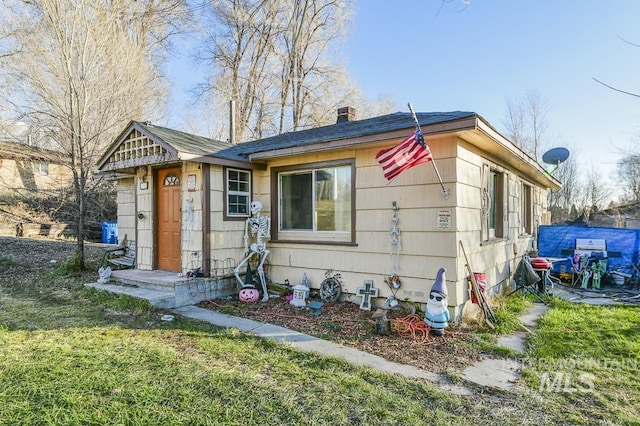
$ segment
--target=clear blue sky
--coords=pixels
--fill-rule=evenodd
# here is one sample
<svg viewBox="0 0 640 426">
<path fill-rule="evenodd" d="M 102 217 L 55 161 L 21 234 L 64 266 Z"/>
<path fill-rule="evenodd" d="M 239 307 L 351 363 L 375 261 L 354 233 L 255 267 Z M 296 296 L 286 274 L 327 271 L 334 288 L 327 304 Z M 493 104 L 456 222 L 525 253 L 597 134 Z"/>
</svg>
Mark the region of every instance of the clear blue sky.
<svg viewBox="0 0 640 426">
<path fill-rule="evenodd" d="M 498 129 L 502 129 L 507 109 L 507 100 L 521 98 L 528 92 L 535 91 L 546 100 L 548 109 L 547 119 L 559 146 L 568 146 L 585 171 L 593 164 L 601 169 L 603 179 L 613 183 L 612 169 L 620 157 L 620 151 L 640 142 L 633 136 L 640 137 L 640 99 L 612 91 L 593 80 L 595 78 L 623 90 L 640 94 L 640 48 L 626 43 L 623 39 L 640 45 L 640 1 L 634 0 L 471 0 L 467 8 L 461 0 L 455 0 L 441 4 L 440 0 L 358 0 L 345 58 L 351 76 L 371 99 L 380 94 L 391 94 L 399 101 L 398 110 L 406 110 L 407 101 L 418 111 L 468 110 L 478 113 Z"/>
</svg>

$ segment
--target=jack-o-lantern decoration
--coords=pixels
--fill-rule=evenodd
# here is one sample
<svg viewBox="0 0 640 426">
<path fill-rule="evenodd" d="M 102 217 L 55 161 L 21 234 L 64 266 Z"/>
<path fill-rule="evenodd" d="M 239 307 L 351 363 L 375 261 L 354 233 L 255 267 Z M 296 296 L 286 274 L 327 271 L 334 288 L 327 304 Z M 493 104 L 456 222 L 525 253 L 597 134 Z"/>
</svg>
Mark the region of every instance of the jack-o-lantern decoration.
<svg viewBox="0 0 640 426">
<path fill-rule="evenodd" d="M 254 302 L 258 301 L 260 297 L 258 289 L 253 286 L 244 286 L 240 291 L 238 296 L 240 301 L 245 302 Z"/>
</svg>

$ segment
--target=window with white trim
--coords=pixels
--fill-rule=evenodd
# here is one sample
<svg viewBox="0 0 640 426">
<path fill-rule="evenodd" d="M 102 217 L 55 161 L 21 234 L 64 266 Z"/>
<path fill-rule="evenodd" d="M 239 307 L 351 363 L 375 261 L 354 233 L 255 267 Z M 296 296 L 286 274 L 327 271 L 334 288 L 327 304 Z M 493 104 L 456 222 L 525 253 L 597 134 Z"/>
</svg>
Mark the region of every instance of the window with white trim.
<svg viewBox="0 0 640 426">
<path fill-rule="evenodd" d="M 43 161 L 37 161 L 33 163 L 33 169 L 34 173 L 42 175 L 48 175 L 48 163 Z"/>
<path fill-rule="evenodd" d="M 354 198 L 354 162 L 350 160 L 341 162 L 279 168 L 272 170 L 273 179 L 277 182 L 277 200 L 275 200 L 277 208 L 273 213 L 277 218 L 277 239 L 287 240 L 341 242 L 353 242 Z"/>
<path fill-rule="evenodd" d="M 226 215 L 230 217 L 248 217 L 250 214 L 251 190 L 251 175 L 250 171 L 238 169 L 227 168 L 225 172 L 226 188 Z"/>
</svg>

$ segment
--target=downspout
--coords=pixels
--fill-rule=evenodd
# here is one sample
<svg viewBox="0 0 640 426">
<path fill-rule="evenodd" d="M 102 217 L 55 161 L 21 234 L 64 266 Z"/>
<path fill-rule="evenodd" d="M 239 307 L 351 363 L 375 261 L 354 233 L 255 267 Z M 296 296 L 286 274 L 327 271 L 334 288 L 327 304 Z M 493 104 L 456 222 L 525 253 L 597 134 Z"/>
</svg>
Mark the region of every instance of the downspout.
<svg viewBox="0 0 640 426">
<path fill-rule="evenodd" d="M 210 277 L 210 270 L 211 231 L 210 214 L 211 210 L 210 177 L 210 164 L 206 163 L 202 165 L 203 192 L 202 201 L 202 212 L 203 234 L 203 241 L 202 245 L 203 249 L 203 257 L 202 272 L 205 277 Z"/>
</svg>

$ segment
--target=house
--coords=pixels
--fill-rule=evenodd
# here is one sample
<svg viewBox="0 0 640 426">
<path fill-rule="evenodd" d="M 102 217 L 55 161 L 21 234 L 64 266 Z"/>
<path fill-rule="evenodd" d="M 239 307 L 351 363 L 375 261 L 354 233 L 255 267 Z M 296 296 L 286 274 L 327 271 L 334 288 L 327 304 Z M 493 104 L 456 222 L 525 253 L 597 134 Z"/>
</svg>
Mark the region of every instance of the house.
<svg viewBox="0 0 640 426">
<path fill-rule="evenodd" d="M 0 141 L 0 192 L 11 193 L 26 191 L 31 193 L 58 190 L 69 187 L 72 181 L 71 171 L 64 165 L 60 153 L 53 151 L 32 146 L 18 142 Z"/>
<path fill-rule="evenodd" d="M 484 274 L 491 293 L 507 286 L 521 256 L 529 250 L 535 250 L 537 226 L 549 223 L 546 190 L 559 188 L 559 182 L 476 113 L 459 111 L 416 114 L 435 160 L 409 169 L 388 184 L 375 157 L 380 150 L 394 146 L 416 130 L 412 115 L 400 112 L 356 121 L 352 108 L 339 108 L 337 123 L 234 145 L 132 120 L 100 158 L 98 170 L 125 177 L 118 180 L 118 230 L 137 241 L 137 269 L 184 272 L 201 268 L 205 276 L 212 273 L 222 259 L 243 259 L 245 225 L 252 199 L 263 202 L 263 213 L 271 217 L 269 272 L 272 282 L 297 284 L 305 273 L 313 289 L 318 287 L 329 270 L 341 273 L 343 297 L 359 300 L 358 291 L 368 281 L 378 290 L 377 304 L 394 294 L 384 279 L 395 273 L 402 283 L 395 296 L 402 301 L 425 303 L 439 267 L 445 267 L 451 317 L 459 320 L 469 296 L 463 247 L 473 271 Z"/>
</svg>

